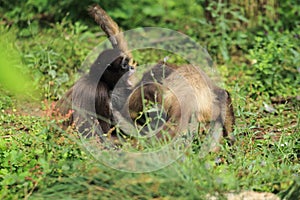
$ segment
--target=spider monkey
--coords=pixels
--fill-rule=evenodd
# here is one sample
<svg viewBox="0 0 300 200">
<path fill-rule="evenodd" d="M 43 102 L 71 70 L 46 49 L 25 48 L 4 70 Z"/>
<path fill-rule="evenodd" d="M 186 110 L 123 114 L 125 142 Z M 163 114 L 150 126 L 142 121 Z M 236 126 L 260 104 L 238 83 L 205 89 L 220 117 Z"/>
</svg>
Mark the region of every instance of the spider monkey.
<svg viewBox="0 0 300 200">
<path fill-rule="evenodd" d="M 129 58 L 118 49 L 110 49 L 102 52 L 91 66 L 89 73 L 78 80 L 70 90 L 66 93 L 65 97 L 58 102 L 56 106 L 61 114 L 66 115 L 71 109 L 73 112 L 68 120 L 63 124 L 67 126 L 75 124 L 79 132 L 88 137 L 92 133 L 91 130 L 94 126 L 100 125 L 103 133 L 107 133 L 112 128 L 113 118 L 111 104 L 111 92 L 119 80 L 126 80 L 122 83 L 126 89 L 127 88 L 131 87 L 126 81 L 134 70 L 133 66 L 129 65 Z"/>
</svg>

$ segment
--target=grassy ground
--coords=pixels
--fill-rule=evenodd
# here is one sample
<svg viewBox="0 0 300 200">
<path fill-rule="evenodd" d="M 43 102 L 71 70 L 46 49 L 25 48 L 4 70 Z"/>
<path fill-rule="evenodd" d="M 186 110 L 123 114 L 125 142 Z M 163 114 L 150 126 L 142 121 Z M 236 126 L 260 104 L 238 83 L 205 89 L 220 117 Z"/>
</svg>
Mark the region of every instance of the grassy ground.
<svg viewBox="0 0 300 200">
<path fill-rule="evenodd" d="M 237 127 L 235 131 L 237 142 L 233 147 L 224 146 L 219 153 L 207 155 L 203 158 L 199 158 L 199 153 L 196 145 L 188 149 L 183 157 L 171 165 L 156 172 L 136 174 L 118 171 L 99 163 L 85 151 L 80 142 L 70 133 L 65 133 L 55 130 L 55 125 L 45 117 L 35 116 L 29 113 L 25 113 L 21 110 L 2 110 L 1 115 L 1 195 L 2 199 L 15 199 L 31 197 L 33 199 L 75 199 L 119 199 L 147 199 L 152 198 L 171 199 L 175 198 L 184 199 L 193 199 L 204 198 L 207 193 L 213 194 L 231 191 L 250 190 L 271 192 L 276 193 L 286 190 L 297 176 L 300 170 L 299 159 L 299 130 L 297 126 L 299 118 L 299 105 L 293 102 L 275 106 L 280 110 L 278 114 L 270 114 L 258 109 L 252 111 L 252 106 L 259 106 L 255 103 L 246 103 L 245 99 L 234 97 L 234 103 L 244 104 L 243 111 L 236 105 L 237 121 Z"/>
<path fill-rule="evenodd" d="M 37 97 L 19 96 L 9 92 L 1 86 L 0 95 L 0 199 L 148 199 L 206 199 L 208 194 L 218 195 L 221 200 L 226 192 L 250 190 L 262 192 L 271 192 L 282 196 L 299 186 L 300 160 L 300 137 L 299 124 L 300 114 L 299 87 L 299 72 L 291 73 L 290 66 L 299 66 L 299 40 L 288 43 L 283 38 L 293 38 L 294 32 L 276 35 L 279 39 L 273 47 L 271 39 L 258 42 L 259 45 L 252 46 L 252 51 L 234 54 L 230 62 L 217 62 L 216 66 L 232 96 L 236 118 L 236 128 L 234 132 L 237 140 L 234 146 L 223 145 L 220 152 L 207 155 L 203 158 L 199 157 L 199 145 L 193 144 L 183 156 L 171 165 L 155 172 L 147 173 L 129 173 L 115 170 L 96 161 L 84 148 L 74 132 L 57 130 L 56 121 L 47 116 L 52 102 L 56 100 L 69 88 L 77 77 L 75 75 L 86 55 L 103 37 L 93 31 L 88 31 L 85 25 L 68 21 L 63 21 L 48 28 L 30 29 L 24 34 L 20 28 L 10 29 L 8 33 L 17 36 L 9 39 L 17 45 L 26 70 L 35 81 L 33 86 L 43 95 Z M 269 72 L 274 69 L 267 66 L 274 66 L 278 71 L 279 77 L 271 79 L 273 85 L 269 86 Z M 290 48 L 296 51 L 287 58 L 281 60 L 282 55 L 286 55 Z M 288 76 L 280 74 L 281 68 L 286 68 Z M 271 106 L 277 110 L 271 113 L 267 106 Z M 8 30 L 1 26 L 2 34 Z M 283 49 L 287 45 L 293 45 L 287 49 Z M 264 57 L 259 55 L 270 55 Z"/>
</svg>

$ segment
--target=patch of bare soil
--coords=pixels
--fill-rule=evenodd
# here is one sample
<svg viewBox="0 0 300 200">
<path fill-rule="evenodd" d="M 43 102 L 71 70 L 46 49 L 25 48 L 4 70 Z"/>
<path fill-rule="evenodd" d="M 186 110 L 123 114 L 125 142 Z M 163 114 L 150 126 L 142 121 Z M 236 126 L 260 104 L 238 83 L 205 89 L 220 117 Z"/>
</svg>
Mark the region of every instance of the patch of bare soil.
<svg viewBox="0 0 300 200">
<path fill-rule="evenodd" d="M 248 191 L 244 191 L 240 193 L 227 193 L 223 196 L 229 200 L 280 200 L 280 198 L 274 194 L 273 193 L 261 192 Z M 207 200 L 218 200 L 219 198 L 215 196 L 208 196 Z"/>
<path fill-rule="evenodd" d="M 14 104 L 14 108 L 5 109 L 5 113 L 8 114 L 13 114 L 21 116 L 32 116 L 43 117 L 47 115 L 46 111 L 42 108 L 42 104 L 44 104 L 40 101 L 36 101 L 32 100 L 33 101 L 27 100 L 16 100 L 16 102 Z M 45 105 L 45 102 L 44 103 Z"/>
</svg>

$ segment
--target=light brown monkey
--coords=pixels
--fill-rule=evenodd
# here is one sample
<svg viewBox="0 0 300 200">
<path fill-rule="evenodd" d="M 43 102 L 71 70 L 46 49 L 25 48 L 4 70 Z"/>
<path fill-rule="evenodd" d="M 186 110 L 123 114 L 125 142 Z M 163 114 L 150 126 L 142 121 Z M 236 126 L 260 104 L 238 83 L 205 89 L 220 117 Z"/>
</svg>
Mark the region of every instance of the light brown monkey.
<svg viewBox="0 0 300 200">
<path fill-rule="evenodd" d="M 162 106 L 164 113 L 166 122 L 156 136 L 159 138 L 163 137 L 163 132 L 168 132 L 169 136 L 174 137 L 182 131 L 186 131 L 188 124 L 193 116 L 197 119 L 198 122 L 206 124 L 211 124 L 212 133 L 212 143 L 211 150 L 216 151 L 223 136 L 228 137 L 231 143 L 235 142 L 232 134 L 235 121 L 231 99 L 229 93 L 225 90 L 215 85 L 207 76 L 204 72 L 193 66 L 188 64 L 179 66 L 168 64 L 161 62 L 155 66 L 148 72 L 144 74 L 142 80 L 131 94 L 128 100 L 127 104 L 130 116 L 133 121 L 137 121 L 141 124 L 145 124 L 145 117 L 140 117 L 144 109 L 145 102 L 154 102 Z"/>
</svg>

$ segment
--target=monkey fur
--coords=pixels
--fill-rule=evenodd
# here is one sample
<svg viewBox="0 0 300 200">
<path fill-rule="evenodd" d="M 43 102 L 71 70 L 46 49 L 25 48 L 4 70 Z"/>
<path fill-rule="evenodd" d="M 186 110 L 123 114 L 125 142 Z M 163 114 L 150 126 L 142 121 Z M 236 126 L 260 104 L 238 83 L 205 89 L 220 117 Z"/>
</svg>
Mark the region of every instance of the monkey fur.
<svg viewBox="0 0 300 200">
<path fill-rule="evenodd" d="M 214 141 L 213 152 L 218 149 L 217 145 L 221 140 L 223 136 L 228 137 L 230 142 L 233 143 L 235 139 L 232 134 L 235 121 L 233 109 L 230 94 L 225 90 L 213 84 L 206 74 L 193 66 L 187 64 L 182 66 L 178 66 L 161 62 L 152 68 L 152 70 L 144 74 L 142 80 L 135 88 L 131 94 L 127 102 L 127 106 L 129 110 L 129 114 L 133 121 L 136 121 L 139 114 L 143 111 L 144 101 L 155 102 L 162 106 L 166 116 L 166 122 L 163 126 L 163 131 L 158 132 L 156 135 L 158 138 L 162 138 L 162 132 L 164 131 L 168 132 L 169 136 L 173 137 L 181 131 L 187 131 L 183 129 L 189 124 L 191 116 L 195 116 L 198 122 L 205 124 L 213 122 L 213 129 L 222 128 L 222 131 L 216 131 L 213 137 Z M 144 123 L 143 118 L 140 118 L 140 124 Z"/>
<path fill-rule="evenodd" d="M 71 109 L 73 112 L 69 119 L 64 123 L 65 127 L 74 124 L 78 127 L 78 131 L 84 135 L 90 135 L 92 127 L 96 128 L 99 124 L 103 133 L 107 133 L 112 127 L 113 119 L 111 107 L 111 92 L 121 78 L 126 80 L 130 74 L 135 69 L 129 65 L 129 58 L 120 51 L 116 49 L 110 49 L 102 52 L 91 66 L 89 73 L 78 80 L 74 85 L 57 104 L 56 107 L 62 115 L 66 115 Z M 124 83 L 124 88 L 130 87 L 125 81 Z"/>
<path fill-rule="evenodd" d="M 114 88 L 116 83 L 120 81 L 123 83 L 123 90 L 129 93 L 130 89 L 130 85 L 127 79 L 129 75 L 126 75 L 127 71 L 130 74 L 135 70 L 131 64 L 132 60 L 132 55 L 128 50 L 126 42 L 123 35 L 118 26 L 99 5 L 93 5 L 88 8 L 89 14 L 106 34 L 114 48 L 110 50 L 106 50 L 100 54 L 96 60 L 92 65 L 88 74 L 79 79 L 70 90 L 66 93 L 64 97 L 57 102 L 56 109 L 58 109 L 60 114 L 65 115 L 71 110 L 73 110 L 73 112 L 65 123 L 64 122 L 65 127 L 74 124 L 83 135 L 88 135 L 92 132 L 91 129 L 100 125 L 103 133 L 107 133 L 111 129 L 114 119 L 113 119 L 111 107 L 112 99 L 116 99 L 116 97 L 112 97 L 111 92 Z M 124 75 L 125 75 L 121 80 L 119 79 Z"/>
<path fill-rule="evenodd" d="M 98 5 L 96 4 L 89 7 L 88 8 L 88 12 L 89 14 L 95 21 L 106 34 L 110 41 L 114 49 L 118 49 L 127 55 L 127 56 L 130 60 L 130 65 L 134 65 L 130 51 L 128 50 L 127 43 L 124 37 L 123 33 L 120 29 L 117 23 Z"/>
</svg>

